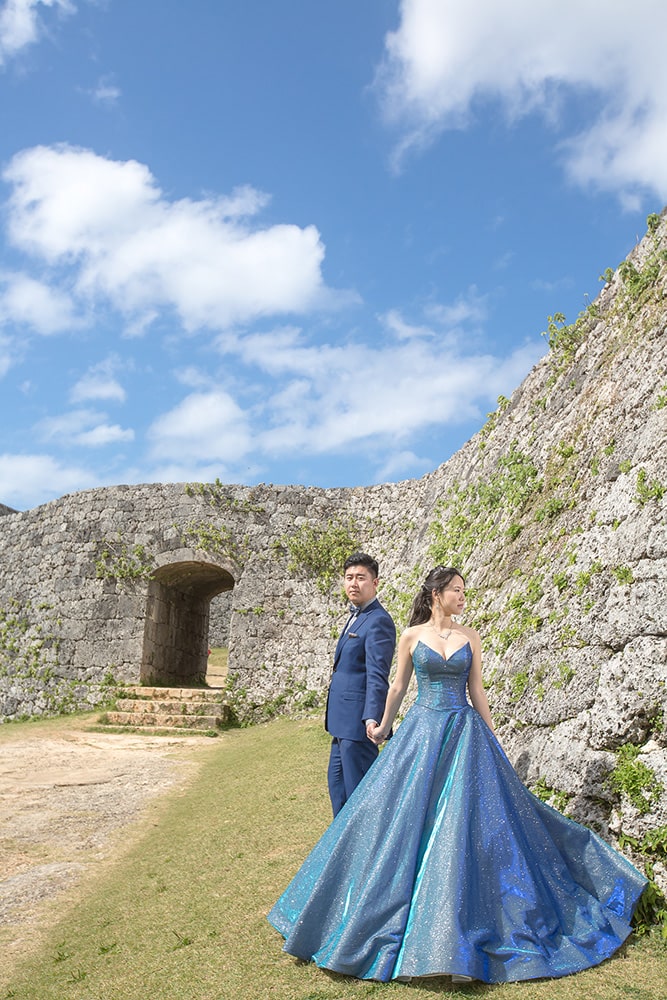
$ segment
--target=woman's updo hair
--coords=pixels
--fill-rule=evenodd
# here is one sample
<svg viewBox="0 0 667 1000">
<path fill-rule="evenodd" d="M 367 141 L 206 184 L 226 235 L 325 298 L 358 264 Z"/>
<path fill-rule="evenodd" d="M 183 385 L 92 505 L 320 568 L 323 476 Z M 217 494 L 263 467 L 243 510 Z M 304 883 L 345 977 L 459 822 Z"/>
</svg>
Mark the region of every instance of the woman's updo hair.
<svg viewBox="0 0 667 1000">
<path fill-rule="evenodd" d="M 439 593 L 450 583 L 453 578 L 458 576 L 465 582 L 462 574 L 458 569 L 439 565 L 430 571 L 425 580 L 413 603 L 409 626 L 421 624 L 428 621 L 432 613 L 433 595 Z"/>
</svg>

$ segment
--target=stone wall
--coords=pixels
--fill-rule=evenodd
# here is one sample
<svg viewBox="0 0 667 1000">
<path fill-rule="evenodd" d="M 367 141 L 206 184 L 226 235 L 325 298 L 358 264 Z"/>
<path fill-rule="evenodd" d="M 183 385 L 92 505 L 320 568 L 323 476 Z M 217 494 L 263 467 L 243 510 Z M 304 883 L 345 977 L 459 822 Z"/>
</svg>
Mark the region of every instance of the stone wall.
<svg viewBox="0 0 667 1000">
<path fill-rule="evenodd" d="M 323 491 L 273 487 L 190 489 L 184 484 L 99 489 L 70 495 L 36 509 L 4 518 L 0 535 L 0 576 L 3 598 L 2 676 L 0 680 L 0 711 L 5 718 L 95 703 L 115 682 L 198 683 L 205 674 L 210 600 L 234 588 L 233 614 L 228 628 L 232 662 L 253 663 L 259 659 L 258 638 L 280 635 L 277 629 L 264 628 L 281 602 L 290 607 L 286 629 L 302 617 L 301 605 L 293 606 L 284 593 L 284 565 L 274 566 L 271 546 L 298 518 L 315 520 L 337 507 L 337 496 Z M 331 601 L 317 592 L 317 609 Z M 330 637 L 319 642 L 325 659 Z M 309 611 L 312 602 L 307 598 L 303 611 Z"/>
<path fill-rule="evenodd" d="M 209 611 L 209 647 L 227 647 L 229 643 L 229 637 L 233 600 L 233 593 L 229 591 L 219 595 L 211 601 Z"/>
<path fill-rule="evenodd" d="M 122 682 L 195 683 L 204 675 L 208 645 L 228 636 L 231 685 L 238 712 L 252 719 L 313 708 L 326 690 L 335 639 L 344 615 L 337 570 L 350 547 L 365 547 L 381 560 L 382 598 L 402 627 L 419 580 L 435 562 L 460 566 L 469 583 L 467 621 L 480 629 L 485 651 L 484 675 L 501 740 L 526 783 L 608 836 L 632 836 L 639 847 L 649 831 L 667 826 L 667 742 L 665 696 L 667 677 L 667 517 L 667 432 L 666 241 L 664 221 L 652 216 L 648 235 L 611 277 L 597 301 L 571 325 L 551 323 L 549 352 L 508 401 L 502 399 L 482 430 L 449 461 L 422 479 L 365 488 L 328 490 L 270 485 L 251 487 L 192 484 L 122 486 L 73 494 L 36 509 L 0 517 L 0 713 L 4 719 L 95 704 Z"/>
</svg>

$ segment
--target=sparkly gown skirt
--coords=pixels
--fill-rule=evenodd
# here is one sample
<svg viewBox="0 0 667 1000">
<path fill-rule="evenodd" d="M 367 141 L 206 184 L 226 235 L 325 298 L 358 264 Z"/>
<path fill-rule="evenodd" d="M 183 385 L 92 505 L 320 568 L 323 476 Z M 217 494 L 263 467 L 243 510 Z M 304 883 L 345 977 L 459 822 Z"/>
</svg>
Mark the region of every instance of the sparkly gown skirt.
<svg viewBox="0 0 667 1000">
<path fill-rule="evenodd" d="M 647 881 L 630 863 L 595 834 L 538 800 L 520 781 L 492 733 L 464 696 L 472 656 L 467 645 L 447 659 L 421 642 L 413 655 L 420 695 L 396 733 L 270 912 L 268 919 L 285 938 L 285 951 L 328 969 L 363 979 L 387 980 L 460 973 L 489 983 L 562 976 L 593 966 L 611 955 L 629 935 L 632 912 Z"/>
</svg>

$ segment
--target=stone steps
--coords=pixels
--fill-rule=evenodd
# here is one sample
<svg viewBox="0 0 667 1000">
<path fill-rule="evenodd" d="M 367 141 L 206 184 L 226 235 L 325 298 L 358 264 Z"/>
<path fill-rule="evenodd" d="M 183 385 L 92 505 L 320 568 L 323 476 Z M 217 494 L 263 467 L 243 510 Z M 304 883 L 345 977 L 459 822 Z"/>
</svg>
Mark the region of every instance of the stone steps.
<svg viewBox="0 0 667 1000">
<path fill-rule="evenodd" d="M 161 700 L 148 700 L 128 698 L 119 698 L 116 703 L 117 711 L 124 712 L 195 715 L 199 714 L 220 717 L 224 715 L 226 707 L 225 702 L 215 702 L 204 700 L 181 701 L 177 699 Z"/>
<path fill-rule="evenodd" d="M 138 686 L 123 688 L 122 696 L 117 699 L 115 708 L 104 713 L 107 725 L 130 727 L 150 731 L 165 729 L 190 733 L 207 732 L 221 728 L 229 720 L 230 712 L 222 689 L 198 688 L 166 688 Z"/>
</svg>

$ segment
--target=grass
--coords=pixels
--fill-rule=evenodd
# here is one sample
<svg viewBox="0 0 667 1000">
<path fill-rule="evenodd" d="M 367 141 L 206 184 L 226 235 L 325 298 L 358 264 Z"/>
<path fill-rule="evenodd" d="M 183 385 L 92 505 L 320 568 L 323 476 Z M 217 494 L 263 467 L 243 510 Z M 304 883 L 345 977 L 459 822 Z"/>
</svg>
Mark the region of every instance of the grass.
<svg viewBox="0 0 667 1000">
<path fill-rule="evenodd" d="M 228 647 L 212 647 L 208 659 L 209 666 L 216 668 L 216 673 L 226 673 L 228 665 Z"/>
<path fill-rule="evenodd" d="M 97 721 L 86 727 L 87 731 L 94 732 L 100 732 L 123 735 L 131 734 L 138 735 L 146 735 L 148 727 L 123 725 L 114 726 L 109 724 L 105 721 L 106 713 L 97 716 Z M 206 736 L 210 738 L 217 738 L 223 728 L 214 730 L 188 729 L 184 727 L 177 730 L 170 728 L 149 727 L 149 735 L 156 736 L 173 737 L 174 733 L 178 733 L 179 738 L 196 737 Z"/>
<path fill-rule="evenodd" d="M 207 674 L 206 679 L 208 684 L 214 686 L 224 686 L 228 670 L 228 647 L 212 647 L 209 652 L 207 666 Z"/>
<path fill-rule="evenodd" d="M 66 714 L 68 715 L 46 717 L 34 716 L 26 720 L 8 721 L 0 723 L 0 748 L 4 742 L 11 742 L 20 737 L 28 739 L 35 737 L 45 738 L 50 736 L 60 737 L 69 732 L 80 732 L 88 729 L 89 725 L 94 723 L 100 712 L 87 710 Z M 0 994 L 0 1000 L 5 999 Z"/>
<path fill-rule="evenodd" d="M 495 986 L 481 984 L 453 987 L 448 979 L 423 980 L 410 984 L 382 984 L 358 981 L 324 971 L 284 954 L 281 940 L 264 916 L 330 819 L 325 783 L 327 740 L 319 722 L 279 720 L 266 725 L 230 732 L 204 749 L 204 763 L 187 788 L 166 795 L 114 863 L 85 885 L 33 953 L 25 957 L 0 985 L 0 1000 L 317 1000 L 432 1000 L 436 997 L 492 997 L 498 1000 L 663 1000 L 667 994 L 667 949 L 656 937 L 632 941 L 601 967 L 564 979 Z"/>
</svg>

